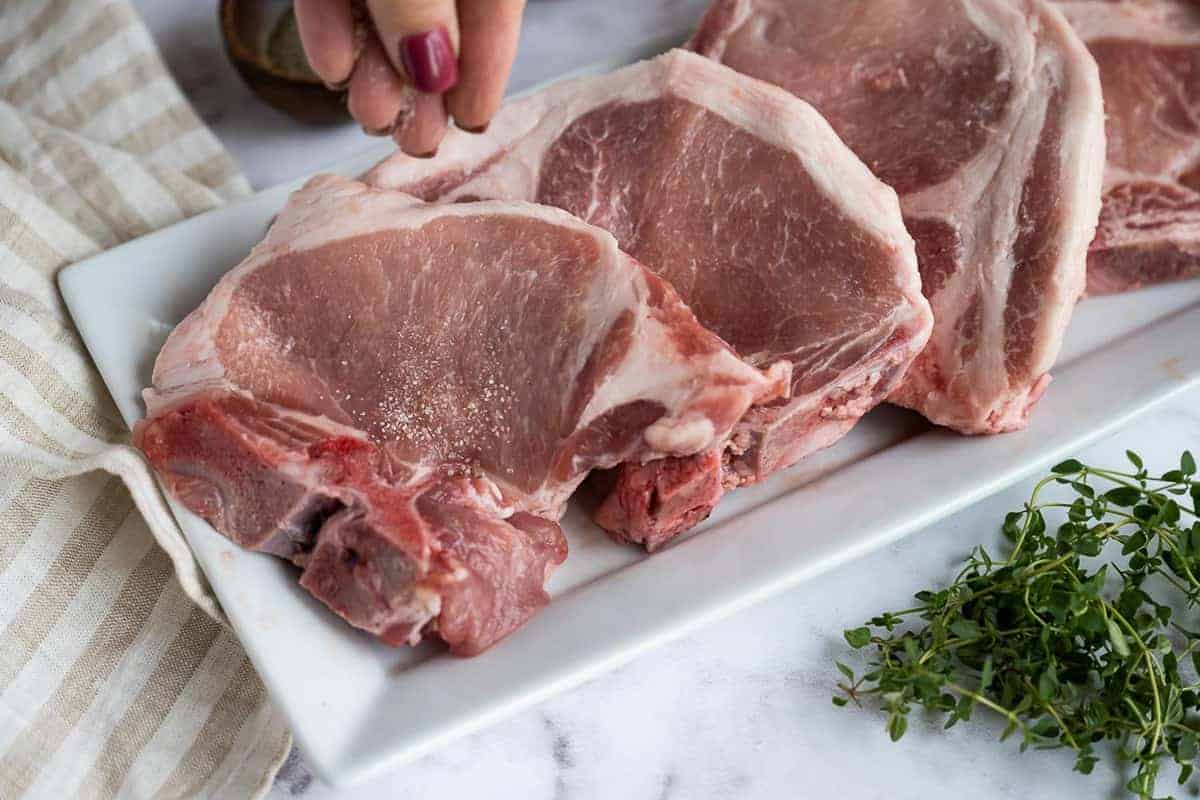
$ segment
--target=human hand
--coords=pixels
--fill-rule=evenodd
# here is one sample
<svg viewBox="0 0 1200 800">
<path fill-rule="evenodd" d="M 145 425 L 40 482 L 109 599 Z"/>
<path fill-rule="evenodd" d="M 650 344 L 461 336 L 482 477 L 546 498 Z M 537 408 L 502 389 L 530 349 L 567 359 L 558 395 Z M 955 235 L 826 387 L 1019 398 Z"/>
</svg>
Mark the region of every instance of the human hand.
<svg viewBox="0 0 1200 800">
<path fill-rule="evenodd" d="M 451 116 L 458 127 L 475 133 L 484 130 L 499 106 L 514 58 L 525 0 L 294 0 L 295 14 L 305 53 L 314 71 L 330 86 L 345 86 L 348 91 L 348 110 L 369 134 L 391 135 L 405 152 L 423 157 L 435 153 Z"/>
</svg>

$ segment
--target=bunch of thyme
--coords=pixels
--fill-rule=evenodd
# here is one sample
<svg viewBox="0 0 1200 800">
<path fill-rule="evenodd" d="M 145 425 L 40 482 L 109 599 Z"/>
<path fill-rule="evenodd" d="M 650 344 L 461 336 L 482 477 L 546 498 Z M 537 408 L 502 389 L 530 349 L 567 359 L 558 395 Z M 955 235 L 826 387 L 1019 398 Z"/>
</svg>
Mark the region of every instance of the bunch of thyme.
<svg viewBox="0 0 1200 800">
<path fill-rule="evenodd" d="M 1179 619 L 1200 604 L 1200 489 L 1195 458 L 1185 451 L 1177 468 L 1152 478 L 1137 453 L 1126 453 L 1134 471 L 1102 469 L 1068 459 L 1036 485 L 1024 509 L 1007 514 L 1001 530 L 1013 544 L 1010 556 L 999 561 L 977 546 L 949 588 L 916 593 L 917 606 L 873 617 L 866 626 L 845 631 L 846 642 L 866 655 L 866 671 L 858 675 L 843 663 L 836 664 L 844 677 L 833 700 L 839 707 L 875 694 L 887 715 L 887 729 L 893 741 L 903 736 L 913 707 L 946 714 L 946 728 L 968 718 L 981 705 L 1008 720 L 1001 739 L 1020 733 L 1021 749 L 1067 747 L 1075 751 L 1075 770 L 1089 774 L 1100 757 L 1097 746 L 1107 739 L 1134 771 L 1125 788 L 1139 798 L 1151 798 L 1162 761 L 1170 759 L 1179 764 L 1179 784 L 1190 778 L 1200 745 L 1200 632 Z M 1043 500 L 1043 491 L 1052 484 L 1067 486 L 1067 502 Z M 1064 521 L 1053 532 L 1047 525 L 1047 512 Z"/>
</svg>

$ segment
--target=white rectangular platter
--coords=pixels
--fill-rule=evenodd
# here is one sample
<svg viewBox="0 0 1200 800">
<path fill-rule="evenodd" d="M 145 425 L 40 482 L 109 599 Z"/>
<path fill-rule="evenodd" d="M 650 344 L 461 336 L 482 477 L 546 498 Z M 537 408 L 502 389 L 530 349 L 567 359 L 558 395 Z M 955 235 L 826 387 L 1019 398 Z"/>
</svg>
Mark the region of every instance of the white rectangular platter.
<svg viewBox="0 0 1200 800">
<path fill-rule="evenodd" d="M 479 658 L 451 659 L 432 645 L 394 651 L 346 625 L 297 587 L 295 570 L 276 558 L 241 551 L 195 516 L 175 506 L 181 526 L 232 623 L 313 767 L 331 783 L 351 783 L 396 765 L 622 663 L 644 651 L 907 535 L 1079 449 L 1200 381 L 1200 281 L 1082 302 L 1047 395 L 1025 432 L 990 438 L 966 438 L 929 428 L 917 416 L 892 408 L 878 408 L 837 445 L 758 486 L 731 494 L 697 534 L 652 557 L 610 542 L 573 508 L 564 521 L 571 556 L 549 585 L 555 601 L 523 628 Z M 77 326 L 127 423 L 144 416 L 139 391 L 149 383 L 153 361 L 168 332 L 259 239 L 297 181 L 126 244 L 62 271 L 59 284 Z M 391 149 L 381 147 L 331 171 L 357 175 Z M 612 68 L 652 53 L 642 48 L 594 69 Z"/>
</svg>

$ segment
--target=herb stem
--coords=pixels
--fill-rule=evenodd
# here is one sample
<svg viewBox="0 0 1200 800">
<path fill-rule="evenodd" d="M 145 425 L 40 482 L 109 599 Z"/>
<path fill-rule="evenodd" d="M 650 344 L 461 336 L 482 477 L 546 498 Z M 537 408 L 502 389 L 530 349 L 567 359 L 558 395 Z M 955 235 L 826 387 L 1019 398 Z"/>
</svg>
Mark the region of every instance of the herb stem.
<svg viewBox="0 0 1200 800">
<path fill-rule="evenodd" d="M 1148 681 L 1150 685 L 1153 697 L 1153 718 L 1154 722 L 1153 737 L 1151 744 L 1151 751 L 1157 750 L 1159 737 L 1163 723 L 1160 693 L 1159 688 L 1159 669 L 1156 661 L 1137 630 L 1115 607 L 1109 606 L 1108 610 L 1133 638 L 1146 662 L 1148 673 Z"/>
</svg>

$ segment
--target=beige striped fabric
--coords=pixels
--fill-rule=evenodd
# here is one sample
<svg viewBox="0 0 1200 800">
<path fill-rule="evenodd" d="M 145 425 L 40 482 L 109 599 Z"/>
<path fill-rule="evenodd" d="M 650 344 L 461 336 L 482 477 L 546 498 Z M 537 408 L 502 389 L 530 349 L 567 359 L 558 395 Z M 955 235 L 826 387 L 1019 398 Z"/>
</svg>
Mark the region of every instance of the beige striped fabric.
<svg viewBox="0 0 1200 800">
<path fill-rule="evenodd" d="M 244 194 L 249 188 L 226 153 L 191 110 L 160 60 L 150 38 L 126 0 L 3 0 L 0 4 L 0 798 L 239 798 L 263 795 L 290 745 L 290 737 L 235 637 L 217 621 L 220 613 L 141 458 L 128 445 L 128 435 L 69 321 L 54 284 L 55 273 L 64 265 Z"/>
</svg>

